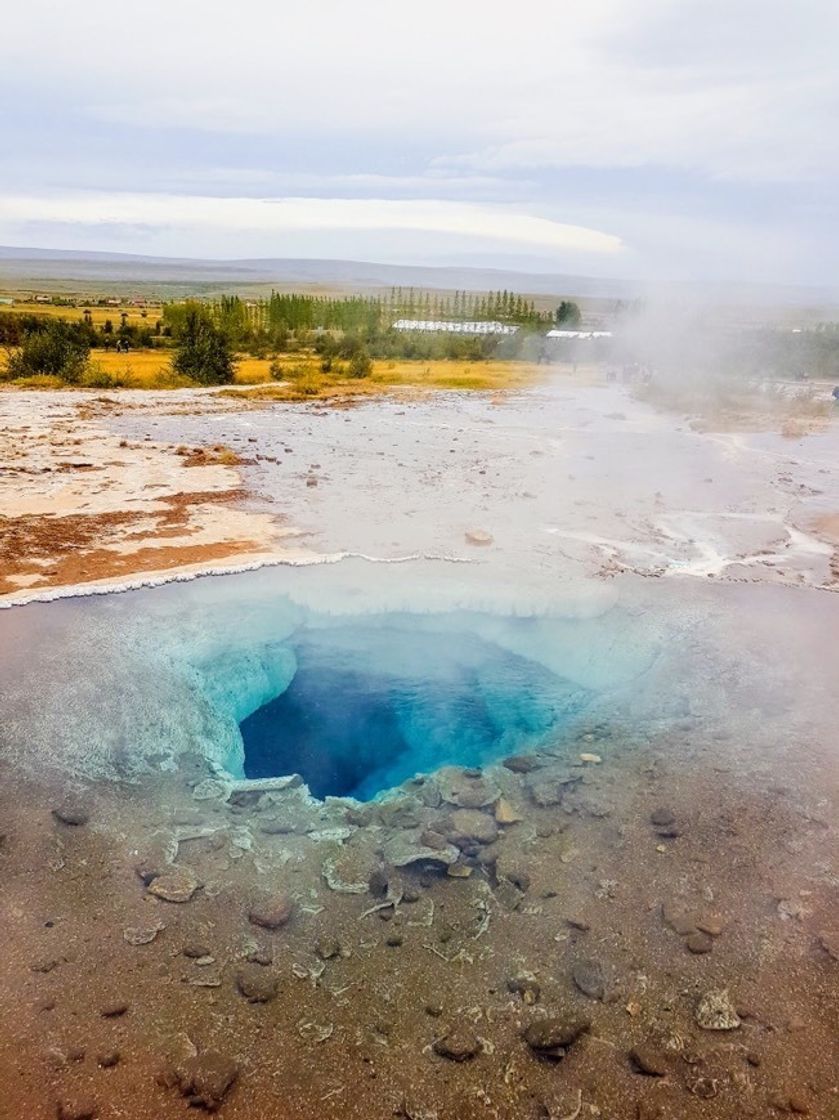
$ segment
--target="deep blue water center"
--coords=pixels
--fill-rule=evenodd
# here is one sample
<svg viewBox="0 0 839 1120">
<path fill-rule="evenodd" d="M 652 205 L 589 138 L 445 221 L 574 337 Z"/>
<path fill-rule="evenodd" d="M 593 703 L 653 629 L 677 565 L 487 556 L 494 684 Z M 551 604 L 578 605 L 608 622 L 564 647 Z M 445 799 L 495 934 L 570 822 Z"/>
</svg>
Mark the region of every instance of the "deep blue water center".
<svg viewBox="0 0 839 1120">
<path fill-rule="evenodd" d="M 363 801 L 414 776 L 447 764 L 479 766 L 544 740 L 586 702 L 589 694 L 536 662 L 469 632 L 435 632 L 389 627 L 317 629 L 300 633 L 290 643 L 298 663 L 288 688 L 239 724 L 245 747 L 245 776 L 254 778 L 299 773 L 315 797 L 351 796 Z"/>
</svg>

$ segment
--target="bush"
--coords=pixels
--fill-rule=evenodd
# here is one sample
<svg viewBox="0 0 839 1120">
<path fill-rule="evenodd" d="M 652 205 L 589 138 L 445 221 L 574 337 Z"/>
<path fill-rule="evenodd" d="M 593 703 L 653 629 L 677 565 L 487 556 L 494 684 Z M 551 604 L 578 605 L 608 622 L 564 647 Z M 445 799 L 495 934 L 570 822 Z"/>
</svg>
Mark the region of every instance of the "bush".
<svg viewBox="0 0 839 1120">
<path fill-rule="evenodd" d="M 372 361 L 367 351 L 363 349 L 358 349 L 350 358 L 347 370 L 348 376 L 352 378 L 365 378 L 369 376 L 372 370 Z"/>
<path fill-rule="evenodd" d="M 233 382 L 235 369 L 231 347 L 228 338 L 222 330 L 216 327 L 208 310 L 197 304 L 188 305 L 178 337 L 173 363 L 174 371 L 202 385 L 229 384 Z"/>
<path fill-rule="evenodd" d="M 43 375 L 57 378 L 65 383 L 77 384 L 87 369 L 90 349 L 86 334 L 79 326 L 60 319 L 50 320 L 36 330 L 30 330 L 23 336 L 20 349 L 9 357 L 6 378 L 17 379 Z"/>
</svg>

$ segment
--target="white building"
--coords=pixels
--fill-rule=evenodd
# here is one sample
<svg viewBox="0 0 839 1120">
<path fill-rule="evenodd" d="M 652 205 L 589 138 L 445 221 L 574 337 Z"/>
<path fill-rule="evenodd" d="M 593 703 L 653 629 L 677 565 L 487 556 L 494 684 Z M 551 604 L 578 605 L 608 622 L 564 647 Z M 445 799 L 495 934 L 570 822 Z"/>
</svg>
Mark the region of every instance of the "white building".
<svg viewBox="0 0 839 1120">
<path fill-rule="evenodd" d="M 608 338 L 612 337 L 612 331 L 590 331 L 576 330 L 552 329 L 546 333 L 546 338 L 567 339 L 585 339 Z"/>
<path fill-rule="evenodd" d="M 503 324 L 497 321 L 435 321 L 400 319 L 393 323 L 393 329 L 408 332 L 447 333 L 474 335 L 511 335 L 516 333 L 519 327 Z"/>
</svg>

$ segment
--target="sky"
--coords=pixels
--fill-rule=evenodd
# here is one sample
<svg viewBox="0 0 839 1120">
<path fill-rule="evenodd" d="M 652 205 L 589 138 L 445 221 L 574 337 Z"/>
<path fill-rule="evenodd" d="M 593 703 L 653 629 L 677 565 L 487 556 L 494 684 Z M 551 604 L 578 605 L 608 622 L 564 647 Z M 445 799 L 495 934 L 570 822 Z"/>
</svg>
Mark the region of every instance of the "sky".
<svg viewBox="0 0 839 1120">
<path fill-rule="evenodd" d="M 653 280 L 752 281 L 836 286 L 834 264 L 839 228 L 839 66 L 839 2 L 831 0 L 529 0 L 426 0 L 419 6 L 389 0 L 226 0 L 149 0 L 126 8 L 96 0 L 75 5 L 29 0 L 4 10 L 0 40 L 0 244 L 210 258 L 295 257 L 505 267 Z"/>
</svg>

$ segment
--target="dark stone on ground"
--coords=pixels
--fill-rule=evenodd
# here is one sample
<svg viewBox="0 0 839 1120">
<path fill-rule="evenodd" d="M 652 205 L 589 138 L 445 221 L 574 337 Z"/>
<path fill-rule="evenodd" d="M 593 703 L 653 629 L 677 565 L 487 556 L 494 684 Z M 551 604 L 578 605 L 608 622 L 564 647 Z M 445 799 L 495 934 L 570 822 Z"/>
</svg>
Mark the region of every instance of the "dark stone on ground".
<svg viewBox="0 0 839 1120">
<path fill-rule="evenodd" d="M 708 934 L 701 932 L 695 932 L 688 936 L 685 943 L 687 948 L 691 953 L 699 955 L 711 952 L 713 945 L 713 940 Z"/>
<path fill-rule="evenodd" d="M 126 1001 L 120 1000 L 114 1000 L 104 1004 L 100 1010 L 100 1015 L 105 1018 L 118 1018 L 125 1014 L 129 1009 L 129 1005 Z"/>
<path fill-rule="evenodd" d="M 597 1000 L 604 1000 L 606 992 L 606 979 L 602 965 L 596 961 L 588 959 L 576 962 L 572 967 L 571 974 L 575 986 L 584 994 L 590 998 Z"/>
<path fill-rule="evenodd" d="M 368 881 L 368 888 L 371 894 L 375 897 L 384 897 L 388 889 L 389 881 L 387 872 L 382 868 L 376 868 L 370 875 Z"/>
<path fill-rule="evenodd" d="M 175 1071 L 176 1084 L 182 1094 L 193 1107 L 202 1107 L 208 1111 L 216 1111 L 234 1083 L 238 1075 L 238 1068 L 235 1062 L 213 1050 L 208 1050 L 183 1062 Z"/>
<path fill-rule="evenodd" d="M 433 1042 L 433 1049 L 436 1054 L 456 1062 L 463 1062 L 473 1058 L 481 1051 L 481 1044 L 475 1035 L 466 1028 L 456 1026 L 449 1030 L 447 1034 Z"/>
<path fill-rule="evenodd" d="M 542 764 L 541 760 L 535 755 L 513 755 L 503 760 L 502 765 L 512 772 L 520 774 L 524 773 L 528 773 L 539 768 Z"/>
<path fill-rule="evenodd" d="M 650 818 L 651 823 L 657 828 L 667 827 L 675 824 L 675 816 L 669 809 L 663 808 L 658 808 L 651 813 Z"/>
<path fill-rule="evenodd" d="M 642 1044 L 630 1049 L 629 1056 L 637 1071 L 648 1076 L 661 1077 L 666 1075 L 668 1067 L 664 1053 L 652 1045 Z"/>
<path fill-rule="evenodd" d="M 276 996 L 278 986 L 277 979 L 262 967 L 257 965 L 245 965 L 236 973 L 236 984 L 239 991 L 250 1003 L 267 1003 Z"/>
<path fill-rule="evenodd" d="M 570 1015 L 556 1015 L 543 1019 L 537 1020 L 523 1029 L 522 1035 L 529 1048 L 542 1056 L 557 1060 L 563 1058 L 573 1044 L 590 1029 L 590 1020 Z"/>
<path fill-rule="evenodd" d="M 97 1064 L 100 1068 L 107 1069 L 114 1068 L 119 1062 L 121 1056 L 119 1050 L 110 1050 L 98 1053 L 96 1058 Z"/>
<path fill-rule="evenodd" d="M 268 949 L 263 947 L 259 947 L 247 955 L 246 960 L 250 963 L 265 967 L 267 967 L 273 964 L 273 953 Z"/>
<path fill-rule="evenodd" d="M 518 994 L 526 1004 L 534 1004 L 538 1002 L 541 994 L 541 988 L 538 982 L 533 977 L 525 975 L 521 975 L 512 977 L 507 980 L 507 988 L 511 993 Z"/>
<path fill-rule="evenodd" d="M 315 954 L 323 961 L 331 960 L 339 956 L 341 951 L 339 942 L 334 937 L 321 937 L 315 944 Z"/>
<path fill-rule="evenodd" d="M 59 822 L 69 826 L 78 827 L 87 824 L 90 818 L 88 810 L 78 803 L 72 802 L 66 802 L 51 811 L 53 815 Z"/>
<path fill-rule="evenodd" d="M 212 950 L 208 947 L 201 944 L 188 944 L 182 948 L 182 954 L 189 959 L 197 959 L 212 956 Z"/>
<path fill-rule="evenodd" d="M 278 929 L 285 925 L 291 917 L 293 910 L 293 903 L 287 895 L 280 894 L 272 896 L 267 896 L 255 901 L 248 912 L 248 918 L 251 923 L 265 929 L 274 930 Z"/>
</svg>

